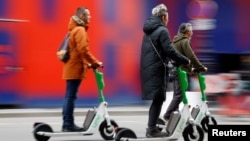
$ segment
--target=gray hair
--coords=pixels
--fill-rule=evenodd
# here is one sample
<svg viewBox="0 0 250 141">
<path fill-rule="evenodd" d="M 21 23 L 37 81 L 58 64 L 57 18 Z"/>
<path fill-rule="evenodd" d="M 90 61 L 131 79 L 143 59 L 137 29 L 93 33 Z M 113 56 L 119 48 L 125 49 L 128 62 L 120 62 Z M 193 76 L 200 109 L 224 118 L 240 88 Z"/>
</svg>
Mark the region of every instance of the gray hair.
<svg viewBox="0 0 250 141">
<path fill-rule="evenodd" d="M 190 23 L 181 23 L 178 30 L 179 33 L 184 33 L 190 29 L 188 28 L 192 26 L 192 24 Z"/>
<path fill-rule="evenodd" d="M 167 10 L 167 9 L 166 5 L 162 4 L 160 4 L 158 5 L 152 9 L 152 15 L 155 16 L 161 17 L 162 16 L 166 16 Z"/>
<path fill-rule="evenodd" d="M 80 7 L 76 9 L 76 16 L 81 17 L 81 15 L 86 13 L 86 9 L 88 8 L 85 7 Z"/>
</svg>

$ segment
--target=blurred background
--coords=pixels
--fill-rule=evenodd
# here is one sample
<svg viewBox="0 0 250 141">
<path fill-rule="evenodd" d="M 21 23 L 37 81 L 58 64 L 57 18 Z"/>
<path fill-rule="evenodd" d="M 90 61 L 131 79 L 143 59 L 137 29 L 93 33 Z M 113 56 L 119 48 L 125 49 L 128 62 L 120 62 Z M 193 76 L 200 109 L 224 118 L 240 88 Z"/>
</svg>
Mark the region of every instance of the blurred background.
<svg viewBox="0 0 250 141">
<path fill-rule="evenodd" d="M 250 17 L 246 15 L 250 12 L 249 6 L 250 1 L 246 0 L 180 0 L 176 1 L 170 0 L 71 0 L 24 0 L 20 1 L 12 0 L 0 0 L 0 107 L 20 107 L 24 108 L 29 107 L 61 107 L 62 101 L 65 91 L 65 82 L 62 78 L 62 68 L 63 64 L 57 59 L 56 52 L 61 42 L 65 35 L 70 17 L 75 14 L 75 9 L 80 6 L 85 6 L 89 8 L 92 16 L 89 30 L 88 30 L 90 41 L 90 49 L 95 56 L 104 63 L 104 68 L 99 70 L 104 73 L 104 79 L 105 83 L 104 94 L 110 105 L 127 105 L 144 104 L 148 102 L 141 101 L 139 75 L 139 64 L 141 43 L 143 34 L 142 29 L 143 24 L 147 17 L 151 15 L 151 9 L 158 4 L 163 3 L 167 5 L 169 13 L 169 19 L 168 28 L 172 37 L 176 34 L 180 23 L 185 22 L 189 22 L 193 24 L 194 32 L 192 39 L 192 47 L 203 64 L 207 66 L 209 70 L 205 75 L 207 88 L 206 92 L 209 101 L 213 101 L 213 104 L 231 109 L 235 109 L 235 113 L 248 113 L 250 105 L 250 32 Z M 86 107 L 98 104 L 98 92 L 93 72 L 89 69 L 88 77 L 82 84 L 79 91 L 77 105 L 80 107 Z M 190 85 L 190 91 L 199 91 L 199 86 L 195 77 L 192 77 Z M 226 110 L 223 113 L 228 114 Z"/>
</svg>

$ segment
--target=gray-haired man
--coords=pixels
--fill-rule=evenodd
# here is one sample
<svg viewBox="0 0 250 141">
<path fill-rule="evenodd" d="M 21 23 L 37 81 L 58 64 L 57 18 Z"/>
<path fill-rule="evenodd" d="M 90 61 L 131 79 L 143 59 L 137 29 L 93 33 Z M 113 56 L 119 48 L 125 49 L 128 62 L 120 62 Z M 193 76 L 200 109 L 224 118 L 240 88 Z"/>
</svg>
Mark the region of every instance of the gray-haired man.
<svg viewBox="0 0 250 141">
<path fill-rule="evenodd" d="M 174 37 L 173 43 L 174 43 L 176 50 L 177 50 L 191 60 L 191 61 L 190 65 L 182 66 L 180 67 L 188 73 L 188 75 L 193 75 L 192 69 L 195 69 L 200 71 L 203 72 L 207 71 L 207 69 L 199 60 L 192 49 L 191 45 L 191 41 L 190 41 L 193 34 L 192 25 L 189 23 L 184 23 L 180 24 L 178 32 Z M 165 114 L 164 115 L 164 120 L 167 122 L 169 119 L 172 112 L 178 110 L 179 108 L 179 104 L 180 104 L 182 100 L 181 89 L 179 83 L 180 83 L 179 80 L 178 74 L 175 70 L 173 73 L 173 83 L 174 89 L 173 98 Z"/>
</svg>

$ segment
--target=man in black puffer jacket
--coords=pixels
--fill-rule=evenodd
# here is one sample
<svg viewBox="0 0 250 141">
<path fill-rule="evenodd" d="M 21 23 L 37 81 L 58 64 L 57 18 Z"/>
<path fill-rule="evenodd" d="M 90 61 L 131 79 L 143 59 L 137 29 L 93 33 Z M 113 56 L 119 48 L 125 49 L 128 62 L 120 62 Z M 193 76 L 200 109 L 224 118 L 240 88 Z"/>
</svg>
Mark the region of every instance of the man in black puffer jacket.
<svg viewBox="0 0 250 141">
<path fill-rule="evenodd" d="M 166 26 L 168 22 L 168 16 L 167 7 L 163 4 L 161 4 L 152 9 L 152 16 L 147 19 L 144 25 L 143 30 L 145 34 L 144 35 L 142 43 L 140 63 L 140 73 L 142 93 L 142 100 L 153 100 L 149 110 L 148 129 L 147 127 L 146 136 L 149 137 L 163 137 L 167 135 L 158 130 L 156 126 L 157 120 L 160 116 L 162 105 L 165 100 L 166 92 L 166 76 L 167 72 L 166 67 L 163 63 L 168 63 L 165 58 L 169 58 L 179 64 L 186 65 L 190 64 L 190 60 L 176 51 L 171 40 L 168 30 Z"/>
</svg>

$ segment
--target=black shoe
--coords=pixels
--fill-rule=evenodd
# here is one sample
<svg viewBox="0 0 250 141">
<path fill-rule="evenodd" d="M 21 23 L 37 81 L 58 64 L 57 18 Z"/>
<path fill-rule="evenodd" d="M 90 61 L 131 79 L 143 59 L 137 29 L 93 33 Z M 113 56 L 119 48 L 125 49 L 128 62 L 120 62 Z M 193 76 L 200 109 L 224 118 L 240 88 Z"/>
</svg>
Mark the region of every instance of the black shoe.
<svg viewBox="0 0 250 141">
<path fill-rule="evenodd" d="M 151 128 L 147 128 L 146 135 L 147 138 L 164 137 L 168 136 L 166 135 L 168 134 L 161 132 L 157 127 L 153 127 Z"/>
<path fill-rule="evenodd" d="M 164 115 L 163 118 L 165 121 L 169 120 L 170 116 L 168 116 Z"/>
<path fill-rule="evenodd" d="M 79 127 L 75 125 L 71 125 L 73 126 L 63 126 L 62 129 L 63 132 L 79 132 L 83 131 L 83 128 Z"/>
</svg>

